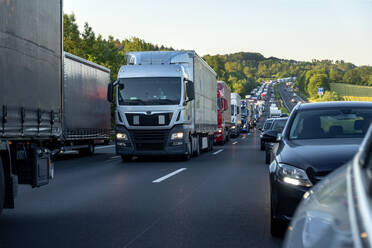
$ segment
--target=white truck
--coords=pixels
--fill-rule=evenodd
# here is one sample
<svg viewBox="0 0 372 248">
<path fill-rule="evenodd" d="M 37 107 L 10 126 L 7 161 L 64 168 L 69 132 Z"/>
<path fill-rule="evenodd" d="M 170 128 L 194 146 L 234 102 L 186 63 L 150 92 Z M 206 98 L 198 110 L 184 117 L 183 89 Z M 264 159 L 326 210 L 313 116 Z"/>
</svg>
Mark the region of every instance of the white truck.
<svg viewBox="0 0 372 248">
<path fill-rule="evenodd" d="M 269 119 L 270 118 L 278 118 L 280 117 L 282 113 L 281 114 L 281 110 L 277 109 L 279 108 L 275 106 L 271 106 L 270 109 Z"/>
<path fill-rule="evenodd" d="M 217 75 L 209 65 L 193 51 L 158 51 L 156 52 L 132 52 L 127 54 L 127 65 L 120 68 L 117 80 L 109 85 L 107 99 L 115 102 L 116 108 L 115 112 L 116 120 L 116 152 L 121 156 L 123 161 L 130 161 L 133 156 L 165 155 L 181 156 L 188 160 L 191 155 L 199 155 L 202 149 L 213 150 L 214 134 L 217 130 Z M 116 95 L 114 100 L 114 91 Z"/>
<path fill-rule="evenodd" d="M 241 112 L 241 98 L 239 94 L 237 93 L 231 93 L 231 120 L 232 124 L 231 129 L 231 136 L 235 137 L 239 136 L 241 129 L 242 125 Z"/>
</svg>

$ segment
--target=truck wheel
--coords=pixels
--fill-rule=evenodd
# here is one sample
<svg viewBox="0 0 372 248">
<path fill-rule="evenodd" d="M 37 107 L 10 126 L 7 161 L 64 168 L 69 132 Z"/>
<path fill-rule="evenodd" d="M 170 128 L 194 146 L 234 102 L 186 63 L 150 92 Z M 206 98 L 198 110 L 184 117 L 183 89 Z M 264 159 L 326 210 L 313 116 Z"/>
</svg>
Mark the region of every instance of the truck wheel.
<svg viewBox="0 0 372 248">
<path fill-rule="evenodd" d="M 187 145 L 187 150 L 188 148 L 187 154 L 186 154 L 182 157 L 184 158 L 182 159 L 186 161 L 190 159 L 192 152 L 191 140 Z"/>
<path fill-rule="evenodd" d="M 2 161 L 1 154 L 0 157 L 0 216 L 1 214 L 3 209 L 5 197 L 5 186 L 4 171 Z"/>
<path fill-rule="evenodd" d="M 93 144 L 89 144 L 87 148 L 79 149 L 79 154 L 87 156 L 89 156 L 93 155 L 95 150 L 95 146 Z"/>
<path fill-rule="evenodd" d="M 196 141 L 196 157 L 200 155 L 201 153 L 201 151 L 200 138 L 198 135 L 196 139 L 197 143 Z"/>
<path fill-rule="evenodd" d="M 132 160 L 132 156 L 130 155 L 121 155 L 122 162 L 131 162 Z"/>
</svg>

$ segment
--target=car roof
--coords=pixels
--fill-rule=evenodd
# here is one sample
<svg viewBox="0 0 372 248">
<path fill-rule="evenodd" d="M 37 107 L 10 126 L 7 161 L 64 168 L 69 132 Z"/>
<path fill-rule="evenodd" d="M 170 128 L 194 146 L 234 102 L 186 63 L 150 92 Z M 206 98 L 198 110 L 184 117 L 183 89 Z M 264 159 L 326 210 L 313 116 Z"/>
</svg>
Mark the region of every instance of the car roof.
<svg viewBox="0 0 372 248">
<path fill-rule="evenodd" d="M 347 107 L 354 108 L 362 107 L 363 108 L 365 107 L 372 108 L 372 102 L 365 102 L 345 101 L 334 101 L 332 102 L 327 102 L 311 103 L 307 103 L 299 104 L 298 106 L 298 110 L 305 110 L 318 109 L 337 108 Z"/>
<path fill-rule="evenodd" d="M 288 117 L 279 117 L 281 118 L 277 118 L 273 119 L 273 121 L 284 120 L 288 120 Z"/>
</svg>

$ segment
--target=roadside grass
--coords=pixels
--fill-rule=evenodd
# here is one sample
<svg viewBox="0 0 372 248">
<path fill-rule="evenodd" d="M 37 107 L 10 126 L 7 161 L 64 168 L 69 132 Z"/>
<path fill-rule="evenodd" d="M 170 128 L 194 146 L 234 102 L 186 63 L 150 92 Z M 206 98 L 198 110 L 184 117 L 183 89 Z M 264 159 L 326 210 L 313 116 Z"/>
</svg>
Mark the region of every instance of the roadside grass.
<svg viewBox="0 0 372 248">
<path fill-rule="evenodd" d="M 366 86 L 355 85 L 338 83 L 330 83 L 331 91 L 333 91 L 340 95 L 345 101 L 372 101 L 372 87 Z"/>
</svg>

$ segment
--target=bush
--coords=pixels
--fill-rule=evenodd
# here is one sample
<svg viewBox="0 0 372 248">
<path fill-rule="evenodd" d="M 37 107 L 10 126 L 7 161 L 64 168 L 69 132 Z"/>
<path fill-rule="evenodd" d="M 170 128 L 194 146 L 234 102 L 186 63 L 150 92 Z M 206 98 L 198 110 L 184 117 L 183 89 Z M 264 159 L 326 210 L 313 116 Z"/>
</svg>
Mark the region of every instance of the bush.
<svg viewBox="0 0 372 248">
<path fill-rule="evenodd" d="M 326 91 L 322 97 L 320 98 L 314 99 L 319 102 L 330 101 L 342 101 L 343 99 L 340 95 L 333 91 Z"/>
</svg>

